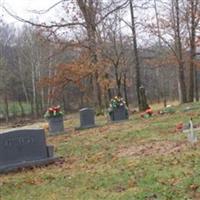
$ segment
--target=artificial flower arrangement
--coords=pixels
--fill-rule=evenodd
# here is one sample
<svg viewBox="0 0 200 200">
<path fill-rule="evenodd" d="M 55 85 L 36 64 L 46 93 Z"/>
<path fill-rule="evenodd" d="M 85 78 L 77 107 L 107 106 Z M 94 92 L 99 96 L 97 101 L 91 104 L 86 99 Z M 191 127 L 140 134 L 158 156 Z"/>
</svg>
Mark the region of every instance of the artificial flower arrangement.
<svg viewBox="0 0 200 200">
<path fill-rule="evenodd" d="M 152 116 L 153 115 L 153 111 L 151 107 L 149 105 L 148 107 L 142 114 L 141 112 L 141 117 L 146 118 L 146 119 Z"/>
<path fill-rule="evenodd" d="M 45 118 L 47 119 L 59 117 L 64 115 L 62 111 L 61 112 L 61 108 L 58 104 L 58 106 L 56 106 L 48 108 L 48 109 L 44 115 Z"/>
<path fill-rule="evenodd" d="M 113 113 L 112 112 L 120 107 L 124 107 L 127 111 L 128 110 L 128 106 L 127 108 L 126 103 L 122 97 L 115 96 L 115 97 L 111 99 L 108 110 L 109 114 Z"/>
<path fill-rule="evenodd" d="M 169 105 L 168 104 L 165 108 L 159 111 L 159 114 L 172 114 L 176 112 L 175 108 L 173 106 Z"/>
</svg>

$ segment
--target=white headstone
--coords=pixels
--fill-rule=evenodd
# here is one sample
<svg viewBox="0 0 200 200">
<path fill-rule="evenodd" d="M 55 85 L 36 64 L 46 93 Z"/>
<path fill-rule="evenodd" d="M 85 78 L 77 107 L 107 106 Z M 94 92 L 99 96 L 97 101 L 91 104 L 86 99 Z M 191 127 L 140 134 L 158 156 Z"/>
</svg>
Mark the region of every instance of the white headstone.
<svg viewBox="0 0 200 200">
<path fill-rule="evenodd" d="M 196 143 L 197 141 L 197 137 L 194 131 L 192 119 L 189 121 L 190 129 L 190 130 L 188 134 L 188 141 L 192 143 Z"/>
</svg>

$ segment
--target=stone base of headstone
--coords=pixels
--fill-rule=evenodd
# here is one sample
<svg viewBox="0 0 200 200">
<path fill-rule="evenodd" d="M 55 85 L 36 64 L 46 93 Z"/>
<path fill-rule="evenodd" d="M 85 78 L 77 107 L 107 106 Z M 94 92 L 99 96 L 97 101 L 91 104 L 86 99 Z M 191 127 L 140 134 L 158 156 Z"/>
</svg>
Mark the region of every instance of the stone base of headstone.
<svg viewBox="0 0 200 200">
<path fill-rule="evenodd" d="M 82 130 L 94 128 L 98 128 L 100 126 L 96 125 L 92 125 L 90 126 L 86 126 L 82 127 L 84 126 L 75 127 L 75 130 Z"/>
<path fill-rule="evenodd" d="M 50 158 L 38 160 L 30 161 L 25 161 L 22 163 L 13 164 L 2 166 L 0 166 L 0 173 L 16 172 L 17 171 L 24 169 L 29 169 L 31 168 L 43 166 L 52 164 L 59 160 L 61 158 L 57 157 L 53 157 L 55 158 Z"/>
<path fill-rule="evenodd" d="M 110 119 L 112 122 L 116 122 L 121 121 L 128 120 L 129 116 L 128 114 L 128 110 L 123 106 L 121 106 L 119 107 L 110 113 Z"/>
<path fill-rule="evenodd" d="M 0 135 L 0 173 L 6 173 L 12 171 L 16 171 L 20 169 L 27 168 L 32 168 L 38 166 L 50 164 L 56 161 L 61 158 L 59 158 L 54 156 L 54 147 L 51 145 L 46 145 L 46 141 L 45 134 L 43 129 L 14 129 L 9 131 L 3 132 Z"/>
<path fill-rule="evenodd" d="M 48 119 L 49 131 L 49 135 L 56 135 L 60 134 L 64 132 L 64 124 L 63 117 L 61 116 L 59 117 L 57 117 Z"/>
</svg>

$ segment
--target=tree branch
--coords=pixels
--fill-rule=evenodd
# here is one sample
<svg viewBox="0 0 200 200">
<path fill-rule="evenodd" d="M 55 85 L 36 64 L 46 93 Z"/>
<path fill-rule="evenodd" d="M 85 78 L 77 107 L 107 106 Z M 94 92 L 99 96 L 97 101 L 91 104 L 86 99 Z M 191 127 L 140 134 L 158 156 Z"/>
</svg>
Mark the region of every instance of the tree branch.
<svg viewBox="0 0 200 200">
<path fill-rule="evenodd" d="M 103 20 L 109 16 L 109 15 L 118 10 L 126 7 L 127 5 L 128 7 L 128 0 L 126 0 L 124 3 L 118 6 L 114 9 L 107 13 L 103 16 L 102 17 L 96 24 L 96 25 L 100 24 Z"/>
<path fill-rule="evenodd" d="M 58 5 L 68 0 L 61 0 L 57 2 L 51 6 L 47 9 L 43 10 L 38 10 L 40 11 L 36 10 L 27 10 L 30 12 L 37 14 L 45 14 L 51 10 Z"/>
<path fill-rule="evenodd" d="M 83 22 L 79 22 L 63 23 L 56 23 L 48 25 L 44 23 L 36 23 L 29 20 L 24 19 L 12 13 L 4 6 L 2 6 L 3 10 L 10 16 L 19 21 L 23 23 L 25 23 L 29 24 L 33 26 L 47 28 L 49 29 L 54 28 L 60 27 L 61 29 L 61 27 L 74 26 L 80 25 L 81 26 L 85 26 L 85 23 Z"/>
</svg>

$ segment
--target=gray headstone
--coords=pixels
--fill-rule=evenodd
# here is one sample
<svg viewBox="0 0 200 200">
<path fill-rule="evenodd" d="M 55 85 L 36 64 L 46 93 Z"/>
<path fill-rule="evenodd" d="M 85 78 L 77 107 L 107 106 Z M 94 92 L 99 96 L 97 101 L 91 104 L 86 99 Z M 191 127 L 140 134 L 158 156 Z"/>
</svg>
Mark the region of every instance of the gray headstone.
<svg viewBox="0 0 200 200">
<path fill-rule="evenodd" d="M 80 128 L 87 128 L 94 127 L 95 125 L 95 113 L 94 109 L 90 108 L 84 108 L 80 110 Z"/>
<path fill-rule="evenodd" d="M 124 107 L 126 106 L 121 106 L 119 107 L 110 113 L 110 117 L 112 121 L 114 121 L 127 120 L 128 118 L 128 112 L 126 108 Z"/>
<path fill-rule="evenodd" d="M 56 135 L 64 132 L 64 127 L 63 116 L 59 116 L 61 117 L 56 117 L 48 119 L 49 129 L 50 135 Z"/>
<path fill-rule="evenodd" d="M 0 172 L 5 172 L 15 170 L 19 168 L 23 168 L 25 167 L 38 165 L 47 164 L 50 162 L 55 161 L 56 158 L 53 155 L 53 146 L 47 146 L 46 143 L 45 134 L 43 129 L 17 129 L 5 132 L 4 132 L 0 134 Z"/>
</svg>

